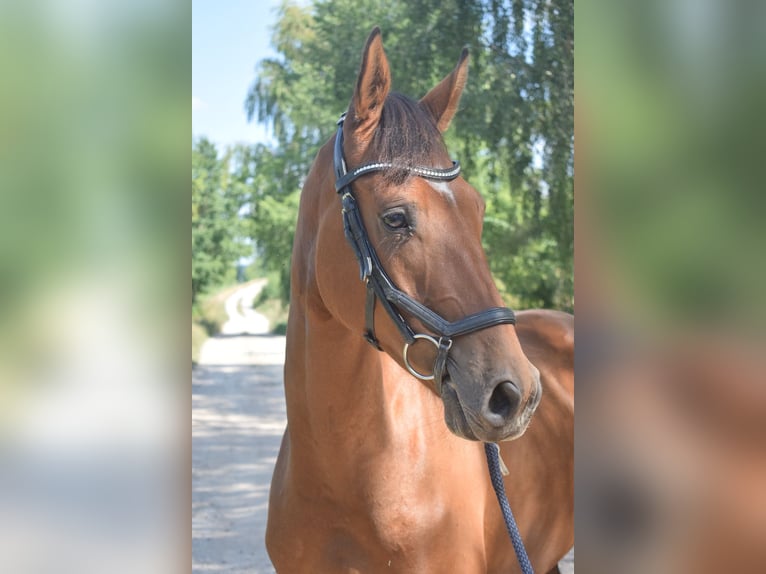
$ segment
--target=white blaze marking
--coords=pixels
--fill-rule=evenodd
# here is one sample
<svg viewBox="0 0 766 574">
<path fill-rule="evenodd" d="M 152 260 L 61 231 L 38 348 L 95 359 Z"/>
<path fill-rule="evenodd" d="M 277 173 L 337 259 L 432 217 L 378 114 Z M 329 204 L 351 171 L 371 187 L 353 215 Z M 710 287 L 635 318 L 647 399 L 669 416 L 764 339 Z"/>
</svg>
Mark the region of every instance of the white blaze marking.
<svg viewBox="0 0 766 574">
<path fill-rule="evenodd" d="M 456 201 L 453 192 L 448 185 L 446 181 L 430 181 L 429 179 L 428 183 L 432 188 L 446 197 L 455 205 Z"/>
</svg>

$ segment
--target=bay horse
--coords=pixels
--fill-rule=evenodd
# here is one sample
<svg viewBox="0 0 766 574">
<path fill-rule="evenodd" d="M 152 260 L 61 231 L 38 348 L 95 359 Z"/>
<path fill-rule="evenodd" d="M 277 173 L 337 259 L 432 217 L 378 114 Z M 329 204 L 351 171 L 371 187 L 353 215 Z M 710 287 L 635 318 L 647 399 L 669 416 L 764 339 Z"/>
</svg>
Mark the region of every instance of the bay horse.
<svg viewBox="0 0 766 574">
<path fill-rule="evenodd" d="M 509 471 L 504 483 L 531 561 L 537 572 L 558 572 L 557 564 L 573 544 L 573 318 L 566 313 L 536 310 L 514 314 L 502 304 L 480 244 L 484 204 L 479 193 L 458 175 L 460 165 L 451 161 L 442 138 L 455 113 L 467 76 L 468 52 L 464 50 L 454 70 L 418 102 L 391 91 L 390 70 L 377 27 L 368 38 L 352 100 L 335 136 L 321 148 L 303 187 L 292 257 L 292 279 L 284 377 L 288 420 L 271 483 L 266 546 L 278 573 L 398 572 L 437 573 L 519 572 L 519 568 L 489 479 L 482 442 L 498 442 Z"/>
</svg>

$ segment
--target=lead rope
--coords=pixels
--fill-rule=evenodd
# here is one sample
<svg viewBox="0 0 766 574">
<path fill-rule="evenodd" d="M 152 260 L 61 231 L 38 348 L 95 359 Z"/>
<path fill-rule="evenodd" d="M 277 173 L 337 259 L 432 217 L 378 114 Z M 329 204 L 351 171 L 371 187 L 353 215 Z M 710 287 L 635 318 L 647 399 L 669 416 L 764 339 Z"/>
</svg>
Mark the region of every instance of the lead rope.
<svg viewBox="0 0 766 574">
<path fill-rule="evenodd" d="M 509 534 L 519 563 L 523 574 L 535 574 L 530 562 L 505 492 L 501 468 L 501 461 L 499 455 L 499 446 L 494 443 L 484 443 L 485 450 L 491 481 L 501 508 L 507 530 Z"/>
</svg>

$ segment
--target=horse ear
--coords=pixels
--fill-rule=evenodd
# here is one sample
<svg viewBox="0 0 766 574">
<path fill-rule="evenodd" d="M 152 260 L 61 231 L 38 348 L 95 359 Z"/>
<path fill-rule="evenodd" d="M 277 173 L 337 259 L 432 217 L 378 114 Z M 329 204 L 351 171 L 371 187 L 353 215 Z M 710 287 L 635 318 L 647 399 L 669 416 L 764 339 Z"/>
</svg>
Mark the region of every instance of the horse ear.
<svg viewBox="0 0 766 574">
<path fill-rule="evenodd" d="M 420 104 L 430 111 L 436 121 L 439 132 L 444 132 L 448 127 L 457 110 L 458 104 L 467 79 L 469 54 L 468 49 L 464 47 L 454 70 L 420 100 Z"/>
<path fill-rule="evenodd" d="M 391 81 L 389 66 L 382 44 L 380 28 L 376 26 L 372 31 L 366 43 L 363 53 L 361 66 L 352 102 L 355 123 L 354 127 L 356 135 L 364 140 L 368 139 L 379 122 L 385 100 L 390 90 Z"/>
</svg>

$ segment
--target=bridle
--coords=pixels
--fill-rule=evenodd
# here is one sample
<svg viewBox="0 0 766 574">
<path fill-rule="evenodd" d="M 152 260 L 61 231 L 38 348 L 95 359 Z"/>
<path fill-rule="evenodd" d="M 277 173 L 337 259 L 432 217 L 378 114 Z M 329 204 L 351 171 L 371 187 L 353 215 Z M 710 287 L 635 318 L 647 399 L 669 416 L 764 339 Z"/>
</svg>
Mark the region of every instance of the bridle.
<svg viewBox="0 0 766 574">
<path fill-rule="evenodd" d="M 447 360 L 454 338 L 502 324 L 515 324 L 515 315 L 511 309 L 504 307 L 494 307 L 464 317 L 454 322 L 449 322 L 432 310 L 397 288 L 382 266 L 375 250 L 371 244 L 350 184 L 363 175 L 392 168 L 403 170 L 413 175 L 431 180 L 442 181 L 452 181 L 460 174 L 460 164 L 454 160 L 451 168 L 414 167 L 385 162 L 371 162 L 347 172 L 343 151 L 343 126 L 346 114 L 340 116 L 334 147 L 334 168 L 336 179 L 335 188 L 341 199 L 345 235 L 355 254 L 360 267 L 360 279 L 366 283 L 365 328 L 364 338 L 378 349 L 382 349 L 375 334 L 374 321 L 375 304 L 379 301 L 398 329 L 405 341 L 402 353 L 405 366 L 410 373 L 421 380 L 433 380 L 438 394 L 441 395 L 441 388 Z M 427 340 L 437 348 L 437 354 L 431 375 L 420 373 L 409 363 L 408 350 L 418 339 Z M 405 312 L 417 319 L 434 334 L 415 333 L 401 313 Z"/>
</svg>

